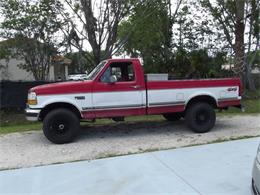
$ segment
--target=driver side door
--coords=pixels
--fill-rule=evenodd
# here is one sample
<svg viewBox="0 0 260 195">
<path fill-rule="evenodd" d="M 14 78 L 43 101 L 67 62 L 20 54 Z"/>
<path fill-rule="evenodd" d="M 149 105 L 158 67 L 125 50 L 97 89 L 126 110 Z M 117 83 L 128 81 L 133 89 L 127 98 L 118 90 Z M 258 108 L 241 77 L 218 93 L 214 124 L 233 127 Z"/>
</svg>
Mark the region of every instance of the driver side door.
<svg viewBox="0 0 260 195">
<path fill-rule="evenodd" d="M 97 81 L 94 83 L 92 96 L 93 110 L 96 118 L 107 117 L 111 117 L 137 115 L 141 115 L 145 114 L 145 102 L 143 102 L 144 97 L 145 93 L 144 87 L 136 77 L 135 69 L 133 64 L 129 61 L 130 62 L 111 62 L 106 68 L 106 69 Z M 112 82 L 110 80 L 111 76 L 116 76 L 117 80 Z"/>
</svg>

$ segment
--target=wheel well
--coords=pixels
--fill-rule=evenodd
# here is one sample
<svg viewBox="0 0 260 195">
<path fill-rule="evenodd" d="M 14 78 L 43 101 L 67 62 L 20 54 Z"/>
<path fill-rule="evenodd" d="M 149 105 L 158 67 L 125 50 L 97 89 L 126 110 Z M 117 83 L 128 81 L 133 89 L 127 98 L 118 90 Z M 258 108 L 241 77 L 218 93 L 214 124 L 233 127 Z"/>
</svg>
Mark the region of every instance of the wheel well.
<svg viewBox="0 0 260 195">
<path fill-rule="evenodd" d="M 193 104 L 200 102 L 204 102 L 210 104 L 212 106 L 214 107 L 212 108 L 217 108 L 217 104 L 215 99 L 211 96 L 207 95 L 201 95 L 199 96 L 193 97 L 193 98 L 189 100 L 187 105 L 186 108 L 187 108 Z"/>
<path fill-rule="evenodd" d="M 69 103 L 65 103 L 59 102 L 61 103 L 53 103 L 48 105 L 41 110 L 39 117 L 40 120 L 43 120 L 48 113 L 53 110 L 59 108 L 65 108 L 71 111 L 76 114 L 77 117 L 81 118 L 81 115 L 78 109 L 73 105 Z"/>
</svg>

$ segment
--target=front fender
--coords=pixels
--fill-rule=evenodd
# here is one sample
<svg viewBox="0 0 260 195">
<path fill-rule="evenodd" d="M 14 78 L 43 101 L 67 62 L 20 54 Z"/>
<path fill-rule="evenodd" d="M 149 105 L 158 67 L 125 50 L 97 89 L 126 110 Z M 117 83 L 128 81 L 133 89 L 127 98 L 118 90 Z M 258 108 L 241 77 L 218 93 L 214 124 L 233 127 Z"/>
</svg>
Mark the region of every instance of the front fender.
<svg viewBox="0 0 260 195">
<path fill-rule="evenodd" d="M 81 108 L 79 104 L 78 105 L 73 95 L 66 97 L 63 95 L 52 96 L 54 95 L 51 96 L 37 96 L 37 105 L 30 105 L 30 108 L 37 109 L 42 109 L 47 106 L 54 103 L 67 103 L 73 105 L 75 107 L 81 112 L 82 109 Z"/>
</svg>

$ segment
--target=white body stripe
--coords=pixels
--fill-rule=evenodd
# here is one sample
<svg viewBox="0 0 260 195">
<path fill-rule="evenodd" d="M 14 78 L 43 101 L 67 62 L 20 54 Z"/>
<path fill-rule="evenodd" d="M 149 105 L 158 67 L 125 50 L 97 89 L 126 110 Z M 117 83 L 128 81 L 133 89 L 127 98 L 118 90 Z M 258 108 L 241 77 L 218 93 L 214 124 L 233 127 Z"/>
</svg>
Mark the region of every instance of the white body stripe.
<svg viewBox="0 0 260 195">
<path fill-rule="evenodd" d="M 122 107 L 129 108 L 144 107 L 146 104 L 146 91 L 144 90 L 141 91 L 138 90 L 134 91 L 129 91 L 109 92 L 87 93 L 67 94 L 53 95 L 49 95 L 37 96 L 38 105 L 30 105 L 30 108 L 43 108 L 48 105 L 54 103 L 60 102 L 69 103 L 77 107 L 79 111 L 87 110 L 91 110 L 96 107 L 98 109 L 108 109 Z M 196 96 L 203 95 L 208 95 L 214 98 L 217 102 L 221 100 L 230 99 L 241 99 L 238 93 L 239 91 L 238 86 L 231 86 L 229 87 L 221 87 L 199 88 L 172 89 L 152 90 L 148 90 L 148 106 L 151 107 L 159 106 L 160 105 L 187 104 L 189 100 Z M 76 99 L 75 96 L 86 97 L 83 99 Z M 236 90 L 228 91 L 228 88 L 236 88 Z"/>
<path fill-rule="evenodd" d="M 92 97 L 91 93 L 78 93 L 76 94 L 67 94 L 53 95 L 49 95 L 37 96 L 37 100 L 38 104 L 36 105 L 30 105 L 31 108 L 43 108 L 48 105 L 54 103 L 62 102 L 65 103 L 69 103 L 75 106 L 80 111 L 82 111 L 82 108 L 87 107 L 91 107 L 92 105 Z M 77 96 L 84 96 L 85 98 L 86 99 L 81 99 L 79 100 L 75 98 Z"/>
<path fill-rule="evenodd" d="M 100 107 L 127 106 L 141 106 L 145 105 L 146 102 L 145 102 L 143 97 L 145 97 L 145 91 L 135 90 L 137 91 L 126 91 L 122 92 L 122 91 L 115 92 L 97 93 L 93 93 L 93 107 Z"/>
<path fill-rule="evenodd" d="M 191 99 L 196 96 L 203 95 L 207 95 L 213 97 L 216 101 L 216 102 L 220 99 L 230 98 L 231 99 L 237 99 L 239 95 L 238 92 L 239 90 L 237 86 L 230 86 L 233 88 L 237 88 L 237 90 L 235 91 L 228 91 L 227 89 L 231 87 L 221 87 L 201 88 L 195 88 L 175 89 L 154 90 L 148 90 L 148 105 L 151 106 L 154 104 L 158 103 L 165 103 L 170 102 L 168 103 L 176 102 L 177 104 L 183 102 L 183 104 L 187 104 L 187 102 Z"/>
</svg>

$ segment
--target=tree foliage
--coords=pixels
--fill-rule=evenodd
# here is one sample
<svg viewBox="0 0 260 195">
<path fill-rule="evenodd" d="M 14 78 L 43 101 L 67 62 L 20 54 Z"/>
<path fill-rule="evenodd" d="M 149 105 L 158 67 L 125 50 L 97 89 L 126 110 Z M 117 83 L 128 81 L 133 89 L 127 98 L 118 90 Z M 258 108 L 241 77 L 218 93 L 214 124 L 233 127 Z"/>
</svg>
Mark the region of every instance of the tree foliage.
<svg viewBox="0 0 260 195">
<path fill-rule="evenodd" d="M 121 44 L 117 42 L 118 25 L 127 14 L 129 12 L 131 5 L 129 0 L 124 1 L 120 0 L 103 0 L 99 1 L 85 0 L 64 0 L 66 5 L 69 7 L 69 11 L 65 12 L 60 12 L 66 22 L 67 26 L 63 31 L 66 39 L 65 42 L 67 42 L 71 50 L 71 45 L 78 50 L 82 57 L 86 59 L 91 66 L 98 64 L 102 60 L 107 58 L 111 58 L 117 51 Z M 87 43 L 91 48 L 93 55 L 88 55 L 88 53 L 84 52 L 85 48 L 83 45 Z"/>
<path fill-rule="evenodd" d="M 220 66 L 225 63 L 235 63 L 235 73 L 242 74 L 246 79 L 250 88 L 254 89 L 251 77 L 251 70 L 258 62 L 259 52 L 259 21 L 260 5 L 259 0 L 178 0 L 174 1 L 168 0 L 103 0 L 99 1 L 93 0 L 47 0 L 9 0 L 1 2 L 1 11 L 4 21 L 1 25 L 1 36 L 7 39 L 13 38 L 11 42 L 18 49 L 10 50 L 0 46 L 0 57 L 7 56 L 14 52 L 25 59 L 25 63 L 21 67 L 32 72 L 37 80 L 45 79 L 52 56 L 58 51 L 54 48 L 59 48 L 72 62 L 71 71 L 76 72 L 83 72 L 90 69 L 104 59 L 112 57 L 117 54 L 143 58 L 145 72 L 166 72 L 178 77 L 195 78 L 208 77 L 217 77 L 224 74 Z"/>
<path fill-rule="evenodd" d="M 170 14 L 169 6 L 171 6 L 168 0 L 160 1 L 162 0 L 151 0 L 139 5 L 135 6 L 132 13 L 127 20 L 121 23 L 119 30 L 119 40 L 122 40 L 128 37 L 127 42 L 124 44 L 123 51 L 133 57 L 142 57 L 144 61 L 144 65 L 146 72 L 166 72 L 170 71 L 171 67 L 172 53 L 172 30 L 171 32 L 172 24 L 172 17 Z"/>
<path fill-rule="evenodd" d="M 9 51 L 11 51 L 12 57 L 21 58 L 25 61 L 19 65 L 20 67 L 33 73 L 34 78 L 37 80 L 45 80 L 47 79 L 52 56 L 58 53 L 54 46 L 57 46 L 58 38 L 55 33 L 59 30 L 62 24 L 61 23 L 57 16 L 57 9 L 61 9 L 62 6 L 58 0 L 42 0 L 38 1 L 22 0 L 8 0 L 1 2 L 1 13 L 5 20 L 1 24 L 1 36 L 6 39 L 10 39 L 10 41 L 5 42 L 5 47 L 9 47 Z"/>
<path fill-rule="evenodd" d="M 256 46 L 255 47 L 254 52 L 258 51 L 259 43 L 259 19 L 260 5 L 259 1 L 255 0 L 241 0 L 237 1 L 229 0 L 228 1 L 222 0 L 217 0 L 214 4 L 209 0 L 201 0 L 201 5 L 212 15 L 215 20 L 215 25 L 218 25 L 223 32 L 225 36 L 225 40 L 228 44 L 232 51 L 232 55 L 234 55 L 235 73 L 240 74 L 240 76 L 245 78 L 244 81 L 247 82 L 250 89 L 255 89 L 254 83 L 253 83 L 251 75 L 251 71 L 252 61 L 250 63 L 248 56 L 245 55 L 245 53 L 249 53 L 252 49 L 252 45 Z M 243 39 L 246 37 L 246 40 Z"/>
</svg>

